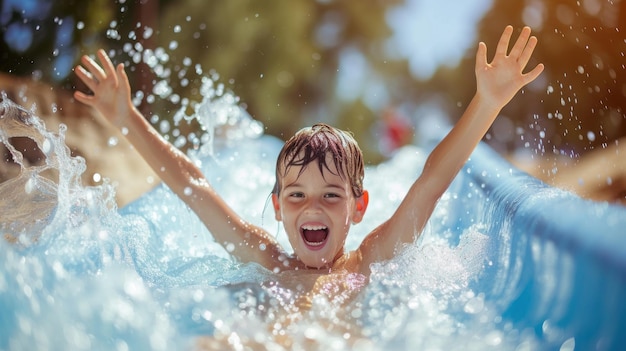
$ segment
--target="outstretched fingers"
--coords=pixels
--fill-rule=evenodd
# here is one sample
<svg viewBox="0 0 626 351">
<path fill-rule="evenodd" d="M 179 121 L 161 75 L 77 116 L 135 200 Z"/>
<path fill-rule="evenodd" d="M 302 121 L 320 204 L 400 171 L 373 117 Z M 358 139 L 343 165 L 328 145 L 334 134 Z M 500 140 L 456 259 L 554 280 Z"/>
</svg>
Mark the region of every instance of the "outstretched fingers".
<svg viewBox="0 0 626 351">
<path fill-rule="evenodd" d="M 511 56 L 515 58 L 520 57 L 520 56 L 527 45 L 530 37 L 531 29 L 527 26 L 522 29 L 522 30 L 518 38 L 510 52 L 509 56 Z"/>
<path fill-rule="evenodd" d="M 94 107 L 102 104 L 112 98 L 114 99 L 118 92 L 130 95 L 130 85 L 122 64 L 116 68 L 104 50 L 100 49 L 96 54 L 99 64 L 93 59 L 86 55 L 81 58 L 81 65 L 76 66 L 75 71 L 77 76 L 90 90 L 91 94 L 78 91 L 74 92 L 74 96 L 78 101 Z"/>
<path fill-rule="evenodd" d="M 536 67 L 529 72 L 523 75 L 524 81 L 524 85 L 525 85 L 533 81 L 542 73 L 544 69 L 544 65 L 539 63 Z"/>
<path fill-rule="evenodd" d="M 485 43 L 481 41 L 478 45 L 477 54 L 476 52 L 475 70 L 478 71 L 484 68 L 488 65 L 487 56 L 487 48 Z"/>
<path fill-rule="evenodd" d="M 484 43 L 480 43 L 476 55 L 476 67 L 477 91 L 492 102 L 502 107 L 524 86 L 536 79 L 543 71 L 544 67 L 541 63 L 524 74 L 526 68 L 537 45 L 537 38 L 531 35 L 530 27 L 523 28 L 509 52 L 508 48 L 513 34 L 513 26 L 507 26 L 504 30 L 497 45 L 495 55 L 491 61 L 487 61 L 486 54 L 487 49 Z"/>
<path fill-rule="evenodd" d="M 506 56 L 511 36 L 512 36 L 513 31 L 513 27 L 509 25 L 504 29 L 504 30 L 499 41 L 497 45 L 496 52 L 496 56 L 500 55 L 501 56 Z"/>
<path fill-rule="evenodd" d="M 131 92 L 130 83 L 124 67 L 124 64 L 120 63 L 119 63 L 116 68 L 117 72 L 116 73 L 120 90 L 122 90 L 125 95 L 130 96 Z"/>
<path fill-rule="evenodd" d="M 98 82 L 93 75 L 89 72 L 83 67 L 79 65 L 80 66 L 76 66 L 75 71 L 76 74 L 83 83 L 92 91 L 94 91 L 97 86 Z"/>
<path fill-rule="evenodd" d="M 85 76 L 93 80 L 94 80 L 97 85 L 97 82 L 102 81 L 106 78 L 106 74 L 102 69 L 90 56 L 84 55 L 81 59 L 81 63 L 88 74 Z"/>
<path fill-rule="evenodd" d="M 94 99 L 93 95 L 88 95 L 84 93 L 79 91 L 75 91 L 74 94 L 74 98 L 80 102 L 90 106 L 93 105 Z"/>
<path fill-rule="evenodd" d="M 526 44 L 522 51 L 519 55 L 518 62 L 520 63 L 521 67 L 526 67 L 533 53 L 538 41 L 536 37 L 533 36 L 528 39 Z"/>
<path fill-rule="evenodd" d="M 110 59 L 104 50 L 100 49 L 97 53 L 98 60 L 100 61 L 100 65 L 94 61 L 91 57 L 84 55 L 81 59 L 82 66 L 77 66 L 75 71 L 78 77 L 86 84 L 89 89 L 95 93 L 100 84 L 107 82 L 107 81 L 113 83 L 113 87 L 117 85 L 117 75 L 114 67 Z"/>
<path fill-rule="evenodd" d="M 98 49 L 97 54 L 98 58 L 103 68 L 106 75 L 112 78 L 116 78 L 115 69 L 113 64 L 108 55 L 107 55 L 103 49 Z"/>
<path fill-rule="evenodd" d="M 537 45 L 538 41 L 536 37 L 530 35 L 532 30 L 528 27 L 524 27 L 521 32 L 519 37 L 510 54 L 514 59 L 515 57 L 522 70 L 526 67 Z M 534 80 L 540 75 L 544 68 L 543 64 L 539 64 L 529 72 L 523 75 L 525 83 L 525 85 Z"/>
</svg>

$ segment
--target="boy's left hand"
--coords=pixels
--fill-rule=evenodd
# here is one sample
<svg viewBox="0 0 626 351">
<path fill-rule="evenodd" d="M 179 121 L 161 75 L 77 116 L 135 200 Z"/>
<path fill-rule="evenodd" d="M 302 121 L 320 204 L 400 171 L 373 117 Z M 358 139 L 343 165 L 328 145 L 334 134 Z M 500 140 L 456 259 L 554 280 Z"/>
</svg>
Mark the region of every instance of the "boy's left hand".
<svg viewBox="0 0 626 351">
<path fill-rule="evenodd" d="M 536 79 L 544 69 L 543 64 L 539 64 L 528 73 L 523 73 L 537 44 L 537 38 L 530 35 L 531 31 L 530 27 L 524 27 L 512 49 L 507 55 L 508 46 L 513 32 L 513 26 L 506 26 L 497 46 L 495 56 L 490 64 L 487 60 L 487 48 L 485 43 L 481 42 L 477 50 L 475 71 L 477 82 L 477 93 L 483 100 L 498 108 L 504 107 L 522 87 Z"/>
</svg>

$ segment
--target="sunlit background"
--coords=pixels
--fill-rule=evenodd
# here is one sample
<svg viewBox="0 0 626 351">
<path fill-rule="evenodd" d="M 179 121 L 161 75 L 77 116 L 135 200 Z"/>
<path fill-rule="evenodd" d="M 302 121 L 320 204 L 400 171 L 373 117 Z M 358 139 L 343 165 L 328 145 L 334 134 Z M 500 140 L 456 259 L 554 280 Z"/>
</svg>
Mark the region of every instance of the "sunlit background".
<svg viewBox="0 0 626 351">
<path fill-rule="evenodd" d="M 504 25 L 530 26 L 540 40 L 532 66 L 542 61 L 547 67 L 541 78 L 523 90 L 504 110 L 485 140 L 502 154 L 578 158 L 593 149 L 609 147 L 626 134 L 626 1 L 614 0 L 437 1 L 419 0 L 372 1 L 292 0 L 259 1 L 247 0 L 211 1 L 176 0 L 98 1 L 2 0 L 0 19 L 0 71 L 49 83 L 57 90 L 74 91 L 77 80 L 71 70 L 82 54 L 93 54 L 100 46 L 115 53 L 115 62 L 134 63 L 133 53 L 161 48 L 167 53 L 171 78 L 167 80 L 178 96 L 197 99 L 199 84 L 184 75 L 199 64 L 205 74 L 214 73 L 238 96 L 251 115 L 265 125 L 266 132 L 284 139 L 301 127 L 321 120 L 352 131 L 364 149 L 369 164 L 379 162 L 404 143 L 421 141 L 435 115 L 451 122 L 459 117 L 474 92 L 474 54 L 478 40 L 487 42 L 491 54 Z M 153 72 L 143 64 L 132 64 L 131 75 L 133 90 L 144 91 L 142 109 L 147 114 L 169 119 L 173 112 L 170 101 L 160 101 Z"/>
<path fill-rule="evenodd" d="M 624 209 L 605 202 L 626 202 L 626 0 L 117 0 L 0 0 L 0 91 L 46 120 L 46 154 L 30 138 L 18 136 L 9 141 L 25 158 L 18 163 L 0 142 L 0 181 L 4 205 L 0 212 L 0 232 L 12 245 L 0 245 L 0 344 L 12 349 L 49 349 L 62 344 L 67 349 L 97 349 L 100 344 L 125 349 L 166 347 L 222 324 L 228 332 L 243 329 L 242 336 L 275 321 L 273 309 L 261 320 L 248 313 L 275 295 L 253 288 L 251 305 L 229 292 L 199 289 L 265 279 L 256 265 L 238 265 L 207 233 L 203 224 L 165 187 L 157 187 L 159 174 L 150 169 L 119 132 L 72 98 L 73 91 L 86 89 L 72 72 L 80 57 L 104 47 L 116 62 L 126 63 L 136 104 L 161 133 L 182 149 L 196 147 L 192 138 L 199 122 L 175 124 L 181 109 L 194 110 L 188 101 L 200 101 L 203 76 L 222 82 L 269 134 L 284 140 L 301 127 L 321 121 L 352 131 L 365 152 L 367 185 L 372 195 L 367 219 L 350 233 L 355 248 L 367 232 L 386 220 L 414 179 L 427 150 L 463 112 L 475 91 L 474 65 L 477 42 L 488 44 L 490 59 L 505 25 L 530 26 L 540 41 L 529 67 L 542 62 L 547 67 L 541 77 L 523 89 L 503 111 L 483 140 L 502 155 L 540 179 L 601 203 L 584 200 L 519 173 L 486 149 L 479 150 L 441 201 L 418 244 L 387 264 L 376 265 L 368 287 L 348 308 L 314 302 L 311 318 L 295 315 L 299 329 L 330 320 L 334 329 L 310 334 L 325 342 L 352 337 L 335 323 L 343 315 L 370 329 L 377 346 L 474 350 L 518 344 L 516 350 L 534 349 L 532 339 L 561 350 L 621 347 L 626 323 Z M 268 155 L 279 148 L 267 138 L 230 150 L 202 165 L 205 172 L 237 212 L 258 220 L 280 239 L 288 240 L 266 206 L 273 179 Z M 63 151 L 62 142 L 86 161 L 88 167 L 77 183 L 82 164 L 65 155 L 51 192 L 31 165 Z M 6 113 L 0 105 L 0 122 L 17 120 L 14 129 L 24 129 L 20 115 Z M 59 122 L 67 123 L 67 134 L 57 133 Z M 419 145 L 393 153 L 407 143 Z M 276 284 L 280 301 L 283 288 Z"/>
</svg>

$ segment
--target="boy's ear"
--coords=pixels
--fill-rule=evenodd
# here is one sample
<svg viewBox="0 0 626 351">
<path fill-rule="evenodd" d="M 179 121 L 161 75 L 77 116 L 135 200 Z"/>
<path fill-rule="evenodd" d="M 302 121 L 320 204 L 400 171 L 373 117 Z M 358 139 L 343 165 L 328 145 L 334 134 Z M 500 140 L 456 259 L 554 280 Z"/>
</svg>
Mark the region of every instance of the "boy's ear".
<svg viewBox="0 0 626 351">
<path fill-rule="evenodd" d="M 356 198 L 356 206 L 355 211 L 353 214 L 352 222 L 355 224 L 361 222 L 366 211 L 369 201 L 369 193 L 365 189 L 360 197 Z"/>
<path fill-rule="evenodd" d="M 281 221 L 282 219 L 280 208 L 280 204 L 279 202 L 278 195 L 274 193 L 273 192 L 271 196 L 272 200 L 273 206 L 275 213 L 275 218 L 277 221 Z"/>
</svg>

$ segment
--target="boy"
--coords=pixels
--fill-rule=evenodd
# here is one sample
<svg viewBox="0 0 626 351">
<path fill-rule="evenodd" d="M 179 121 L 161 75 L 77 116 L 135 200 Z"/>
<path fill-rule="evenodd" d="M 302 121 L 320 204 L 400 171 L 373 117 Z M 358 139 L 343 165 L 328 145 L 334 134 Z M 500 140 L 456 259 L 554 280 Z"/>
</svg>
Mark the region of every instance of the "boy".
<svg viewBox="0 0 626 351">
<path fill-rule="evenodd" d="M 285 144 L 277 160 L 276 184 L 271 196 L 276 218 L 282 222 L 294 251 L 293 256 L 286 253 L 268 232 L 243 220 L 218 195 L 198 168 L 181 152 L 162 138 L 132 104 L 130 86 L 122 64 L 115 67 L 102 49 L 97 54 L 102 67 L 85 55 L 76 69 L 76 74 L 94 94 L 74 93 L 77 100 L 95 108 L 113 124 L 124 131 L 132 144 L 161 178 L 198 216 L 221 245 L 234 244 L 232 254 L 242 262 L 256 262 L 274 272 L 293 271 L 304 278 L 304 273 L 332 273 L 355 274 L 368 278 L 371 264 L 392 258 L 400 244 L 414 242 L 421 233 L 437 202 L 502 109 L 522 87 L 536 79 L 544 68 L 541 63 L 527 73 L 523 73 L 537 43 L 526 26 L 511 49 L 507 54 L 513 27 L 507 26 L 500 38 L 493 61 L 488 64 L 486 44 L 480 42 L 476 57 L 477 91 L 458 123 L 432 152 L 425 163 L 423 171 L 393 215 L 368 235 L 357 249 L 351 252 L 344 252 L 344 244 L 351 224 L 361 222 L 368 205 L 368 193 L 363 188 L 363 163 L 361 153 L 354 139 L 347 133 L 322 124 L 301 130 Z"/>
</svg>

